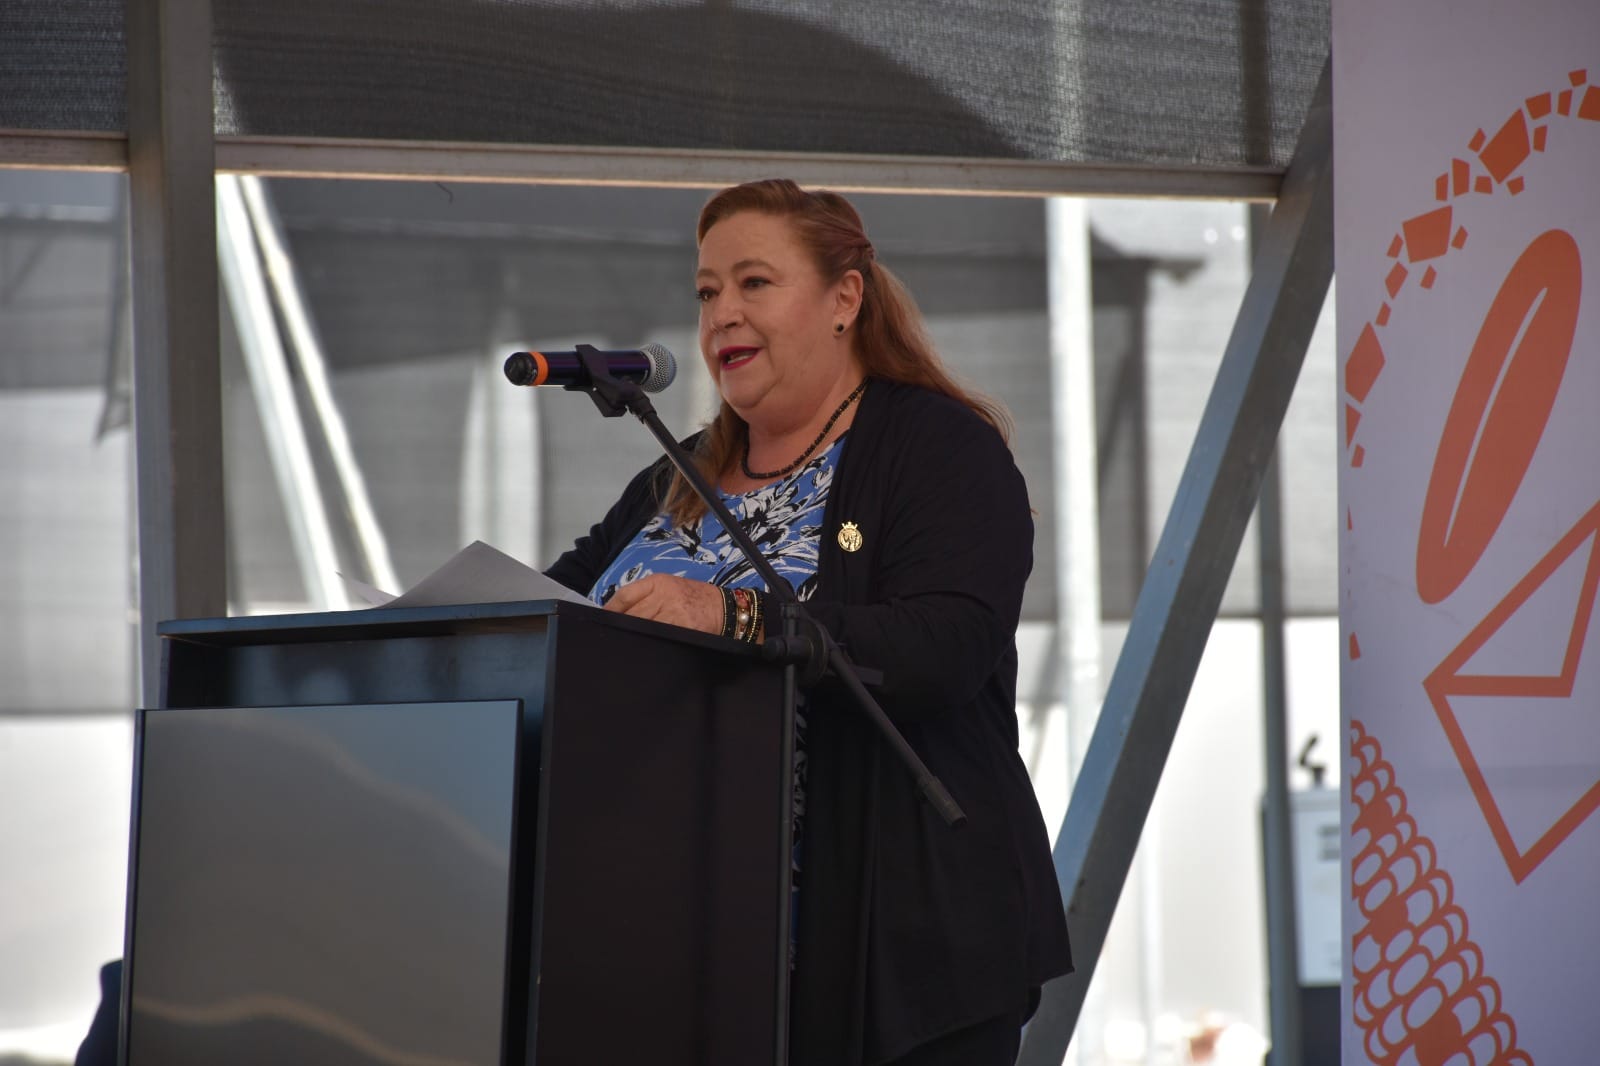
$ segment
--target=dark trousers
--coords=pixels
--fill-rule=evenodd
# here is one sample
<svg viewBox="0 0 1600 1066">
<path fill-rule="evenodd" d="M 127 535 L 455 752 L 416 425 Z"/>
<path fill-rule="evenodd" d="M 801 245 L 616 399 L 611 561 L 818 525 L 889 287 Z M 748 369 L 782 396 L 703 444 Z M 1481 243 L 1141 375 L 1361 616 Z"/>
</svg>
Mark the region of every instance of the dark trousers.
<svg viewBox="0 0 1600 1066">
<path fill-rule="evenodd" d="M 1013 1066 L 1020 1047 L 1022 1016 L 1008 1013 L 952 1032 L 915 1048 L 905 1055 L 882 1066 Z"/>
</svg>

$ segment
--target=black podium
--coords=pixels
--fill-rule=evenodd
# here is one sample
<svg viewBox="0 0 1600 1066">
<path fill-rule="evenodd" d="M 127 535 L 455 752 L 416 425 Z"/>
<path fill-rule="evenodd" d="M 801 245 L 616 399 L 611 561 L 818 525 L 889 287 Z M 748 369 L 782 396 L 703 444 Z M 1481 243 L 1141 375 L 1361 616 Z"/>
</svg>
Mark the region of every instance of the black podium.
<svg viewBox="0 0 1600 1066">
<path fill-rule="evenodd" d="M 164 623 L 163 705 L 138 714 L 122 1052 L 130 1066 L 268 1062 L 452 1064 L 755 1063 L 774 1061 L 786 950 L 779 933 L 789 863 L 780 846 L 780 808 L 789 786 L 778 723 L 782 673 L 734 643 L 566 603 L 531 602 Z"/>
</svg>

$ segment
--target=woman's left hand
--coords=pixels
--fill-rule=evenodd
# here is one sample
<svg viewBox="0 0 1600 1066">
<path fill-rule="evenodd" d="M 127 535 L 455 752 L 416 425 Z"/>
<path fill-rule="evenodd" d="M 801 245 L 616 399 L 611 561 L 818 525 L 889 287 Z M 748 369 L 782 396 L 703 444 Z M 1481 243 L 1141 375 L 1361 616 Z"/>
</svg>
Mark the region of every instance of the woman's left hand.
<svg viewBox="0 0 1600 1066">
<path fill-rule="evenodd" d="M 653 574 L 618 588 L 605 605 L 606 610 L 676 625 L 715 635 L 721 633 L 723 621 L 723 603 L 721 590 L 712 584 L 674 576 Z"/>
</svg>

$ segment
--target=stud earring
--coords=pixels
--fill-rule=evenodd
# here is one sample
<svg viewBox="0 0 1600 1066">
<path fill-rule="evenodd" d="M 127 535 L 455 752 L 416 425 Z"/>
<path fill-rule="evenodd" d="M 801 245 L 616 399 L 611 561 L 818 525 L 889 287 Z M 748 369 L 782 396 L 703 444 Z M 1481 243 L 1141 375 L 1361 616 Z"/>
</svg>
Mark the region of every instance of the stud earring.
<svg viewBox="0 0 1600 1066">
<path fill-rule="evenodd" d="M 834 325 L 834 330 L 835 334 L 842 334 L 846 328 L 844 323 L 840 322 L 836 322 Z"/>
</svg>

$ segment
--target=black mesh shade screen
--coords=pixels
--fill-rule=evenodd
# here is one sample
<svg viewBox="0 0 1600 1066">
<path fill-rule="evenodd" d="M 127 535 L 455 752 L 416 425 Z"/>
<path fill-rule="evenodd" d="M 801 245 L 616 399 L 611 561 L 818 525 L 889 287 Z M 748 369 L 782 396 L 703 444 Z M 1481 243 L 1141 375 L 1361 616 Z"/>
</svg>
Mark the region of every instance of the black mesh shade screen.
<svg viewBox="0 0 1600 1066">
<path fill-rule="evenodd" d="M 890 0 L 844 5 L 825 0 L 699 4 L 514 0 L 219 0 L 214 5 L 217 131 L 228 134 L 600 146 L 866 153 L 1234 169 L 1280 169 L 1285 163 L 1328 48 L 1328 0 L 1079 0 L 1075 3 Z M 34 1 L 0 11 L 0 128 L 115 130 L 124 125 L 121 5 L 101 0 L 46 4 Z"/>
<path fill-rule="evenodd" d="M 0 5 L 0 128 L 106 132 L 126 130 L 124 11 L 126 0 L 8 0 Z"/>
</svg>

